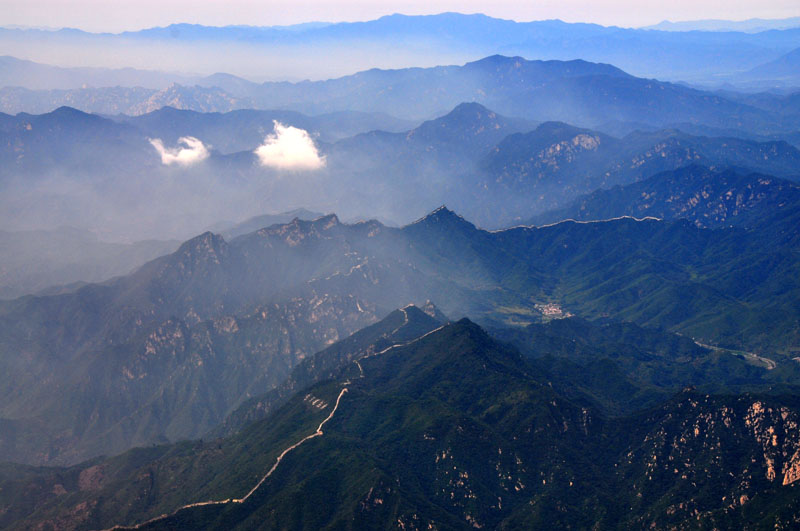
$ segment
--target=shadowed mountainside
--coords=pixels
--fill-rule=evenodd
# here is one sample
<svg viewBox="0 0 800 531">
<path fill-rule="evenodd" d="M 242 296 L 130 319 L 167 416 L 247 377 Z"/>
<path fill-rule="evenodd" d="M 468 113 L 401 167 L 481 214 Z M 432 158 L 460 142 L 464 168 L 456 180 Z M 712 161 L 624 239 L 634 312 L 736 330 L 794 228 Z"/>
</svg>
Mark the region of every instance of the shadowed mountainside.
<svg viewBox="0 0 800 531">
<path fill-rule="evenodd" d="M 102 285 L 88 285 L 71 293 L 47 297 L 28 297 L 0 303 L 0 345 L 3 351 L 2 443 L 5 455 L 32 463 L 63 463 L 158 440 L 197 436 L 216 425 L 243 401 L 280 385 L 300 360 L 410 301 L 438 300 L 444 314 L 457 318 L 468 314 L 482 323 L 529 323 L 542 319 L 550 305 L 583 317 L 611 317 L 685 333 L 704 343 L 752 352 L 789 365 L 798 333 L 795 300 L 798 291 L 795 253 L 799 243 L 792 216 L 777 218 L 766 229 L 705 230 L 686 222 L 618 220 L 599 223 L 564 223 L 542 228 L 521 228 L 486 233 L 443 207 L 415 223 L 396 230 L 373 221 L 344 226 L 334 215 L 270 227 L 230 241 L 207 232 L 183 244 L 175 253 L 150 262 L 134 273 Z"/>
<path fill-rule="evenodd" d="M 585 403 L 564 398 L 548 384 L 548 374 L 533 366 L 516 350 L 498 343 L 466 318 L 401 344 L 354 360 L 332 357 L 342 370 L 336 378 L 302 389 L 266 419 L 251 424 L 237 435 L 209 442 L 198 441 L 135 450 L 111 459 L 98 460 L 62 470 L 5 465 L 0 472 L 4 504 L 19 502 L 3 517 L 11 526 L 54 525 L 72 530 L 144 522 L 143 529 L 206 528 L 325 528 L 355 523 L 359 528 L 401 524 L 408 528 L 468 529 L 476 525 L 498 528 L 601 525 L 608 528 L 703 524 L 718 525 L 735 522 L 789 529 L 798 519 L 794 482 L 798 479 L 798 402 L 791 397 L 711 396 L 687 390 L 659 406 L 632 416 L 610 420 Z M 553 344 L 536 349 L 546 354 Z"/>
</svg>

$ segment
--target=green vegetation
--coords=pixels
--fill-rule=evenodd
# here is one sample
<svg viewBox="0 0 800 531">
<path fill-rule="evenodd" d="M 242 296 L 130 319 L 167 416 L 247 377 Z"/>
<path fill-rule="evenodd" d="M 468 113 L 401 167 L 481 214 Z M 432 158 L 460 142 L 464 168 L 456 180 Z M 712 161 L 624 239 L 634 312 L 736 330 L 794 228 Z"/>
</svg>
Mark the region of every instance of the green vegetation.
<svg viewBox="0 0 800 531">
<path fill-rule="evenodd" d="M 794 470 L 800 467 L 800 403 L 795 396 L 709 395 L 688 389 L 652 409 L 609 419 L 578 391 L 571 400 L 559 392 L 571 373 L 563 371 L 553 380 L 553 360 L 580 361 L 592 345 L 617 357 L 606 359 L 604 371 L 645 367 L 651 362 L 679 365 L 711 354 L 685 338 L 624 324 L 600 326 L 572 319 L 506 332 L 537 347 L 535 359 L 497 341 L 465 319 L 407 343 L 360 359 L 363 377 L 351 371 L 342 374 L 348 383 L 338 380 L 311 385 L 266 417 L 225 439 L 144 449 L 67 469 L 38 469 L 6 465 L 0 484 L 3 508 L 16 501 L 19 492 L 31 493 L 29 504 L 4 515 L 6 527 L 37 525 L 82 529 L 140 522 L 166 511 L 170 515 L 145 525 L 144 529 L 265 529 L 414 528 L 467 529 L 476 524 L 489 528 L 594 527 L 613 529 L 712 526 L 734 522 L 743 527 L 792 528 L 799 517 Z M 242 496 L 272 464 L 277 454 L 310 433 L 331 408 L 343 384 L 349 388 L 322 434 L 289 452 L 274 473 L 243 503 L 233 502 L 174 510 L 186 503 Z M 573 381 L 580 385 L 599 372 L 574 363 Z M 398 316 L 394 314 L 361 337 L 367 343 Z M 582 346 L 560 335 L 570 330 L 581 330 Z M 308 395 L 328 402 L 323 410 L 315 408 Z M 349 340 L 351 348 L 365 345 L 354 337 Z M 341 356 L 342 369 L 356 364 Z M 607 395 L 626 388 L 611 384 Z M 620 383 L 629 377 L 618 370 Z"/>
<path fill-rule="evenodd" d="M 670 222 L 623 219 L 598 223 L 565 222 L 543 228 L 518 228 L 495 232 L 483 231 L 444 207 L 415 223 L 397 230 L 373 221 L 344 226 L 332 215 L 311 222 L 295 220 L 228 241 L 208 233 L 184 243 L 176 253 L 153 261 L 132 275 L 58 296 L 22 298 L 0 304 L 0 381 L 2 385 L 0 448 L 9 459 L 36 464 L 66 464 L 143 445 L 201 436 L 216 426 L 246 400 L 263 395 L 281 384 L 300 361 L 407 303 L 435 300 L 448 317 L 468 317 L 485 326 L 525 325 L 549 318 L 552 309 L 591 320 L 608 318 L 680 333 L 701 343 L 752 353 L 781 364 L 795 356 L 800 338 L 800 268 L 796 213 L 781 211 L 755 228 L 702 229 L 684 220 Z"/>
</svg>

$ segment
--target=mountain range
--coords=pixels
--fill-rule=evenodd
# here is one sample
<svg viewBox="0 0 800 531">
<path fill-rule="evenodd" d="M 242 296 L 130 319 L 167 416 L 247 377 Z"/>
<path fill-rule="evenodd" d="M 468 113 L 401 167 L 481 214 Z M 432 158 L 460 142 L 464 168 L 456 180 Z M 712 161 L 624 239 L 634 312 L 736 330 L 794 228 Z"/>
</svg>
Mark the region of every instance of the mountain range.
<svg viewBox="0 0 800 531">
<path fill-rule="evenodd" d="M 544 213 L 530 219 L 525 223 L 538 225 L 556 222 L 567 219 L 582 220 L 600 220 L 626 216 L 641 217 L 650 216 L 662 219 L 689 219 L 700 227 L 757 226 L 770 222 L 771 217 L 782 212 L 795 212 L 800 205 L 800 187 L 797 183 L 761 174 L 748 174 L 730 169 L 714 170 L 698 165 L 691 165 L 678 170 L 659 173 L 647 179 L 624 186 L 616 186 L 610 189 L 597 191 L 577 199 L 565 208 Z"/>
<path fill-rule="evenodd" d="M 782 19 L 769 19 L 753 18 L 745 20 L 736 21 L 728 20 L 716 20 L 712 19 L 674 22 L 666 20 L 654 25 L 644 27 L 643 29 L 649 29 L 665 31 L 729 31 L 758 32 L 776 29 L 784 29 L 800 27 L 800 17 L 791 17 Z"/>
<path fill-rule="evenodd" d="M 125 64 L 141 69 L 171 72 L 201 72 L 200 76 L 223 72 L 262 81 L 266 71 L 275 79 L 327 79 L 370 67 L 393 68 L 459 63 L 498 53 L 544 59 L 568 60 L 580 58 L 590 61 L 614 64 L 637 75 L 671 80 L 710 81 L 771 61 L 799 46 L 798 28 L 774 29 L 752 33 L 750 27 L 724 32 L 702 30 L 680 32 L 626 28 L 550 20 L 526 22 L 499 19 L 477 14 L 442 13 L 424 16 L 391 15 L 363 22 L 306 25 L 295 28 L 242 26 L 214 27 L 189 24 L 178 24 L 117 34 L 84 32 L 76 29 L 48 30 L 12 28 L 0 29 L 0 42 L 7 53 L 21 58 L 48 63 L 64 61 L 52 48 L 69 50 L 91 64 Z M 100 48 L 114 54 L 115 63 L 97 53 Z M 327 61 L 318 61 L 319 53 L 324 53 Z M 111 71 L 109 77 L 121 77 Z M 153 75 L 142 74 L 144 80 Z"/>
<path fill-rule="evenodd" d="M 795 146 L 780 140 L 757 141 L 726 136 L 698 136 L 671 129 L 636 130 L 621 137 L 557 122 L 542 123 L 506 116 L 475 102 L 459 104 L 445 115 L 405 130 L 409 123 L 383 115 L 352 112 L 312 117 L 286 111 L 238 111 L 222 114 L 204 114 L 167 108 L 138 117 L 117 116 L 112 119 L 65 108 L 43 115 L 0 116 L 0 135 L 5 138 L 0 153 L 0 179 L 8 192 L 0 202 L 12 229 L 31 229 L 45 223 L 100 229 L 130 239 L 184 238 L 227 217 L 240 217 L 278 210 L 285 204 L 303 205 L 316 212 L 340 212 L 345 219 L 375 217 L 401 225 L 446 201 L 485 228 L 523 222 L 536 214 L 563 207 L 579 196 L 601 188 L 624 185 L 693 163 L 721 169 L 731 166 L 791 180 L 798 177 L 800 154 Z M 297 173 L 263 165 L 254 151 L 276 132 L 275 121 L 306 131 L 321 164 L 314 170 Z M 208 155 L 188 165 L 166 165 L 150 141 L 155 137 L 173 147 L 184 137 L 198 138 Z M 141 232 L 131 234 L 127 218 L 137 215 Z"/>
<path fill-rule="evenodd" d="M 790 368 L 798 334 L 796 308 L 796 212 L 777 214 L 769 225 L 752 229 L 706 230 L 685 221 L 637 221 L 627 218 L 599 223 L 563 223 L 541 228 L 521 228 L 486 233 L 443 207 L 417 222 L 395 230 L 373 221 L 344 226 L 333 214 L 310 222 L 294 220 L 227 241 L 209 232 L 184 243 L 175 253 L 152 261 L 130 275 L 60 295 L 22 298 L 0 303 L 0 343 L 3 349 L 2 446 L 4 455 L 29 463 L 73 463 L 96 455 L 168 439 L 196 437 L 213 428 L 245 400 L 279 386 L 296 364 L 321 348 L 375 321 L 393 308 L 431 298 L 452 319 L 467 315 L 487 325 L 526 325 L 557 310 L 595 319 L 605 317 L 661 327 L 697 338 L 702 343 L 741 351 Z"/>
<path fill-rule="evenodd" d="M 5 55 L 0 57 L 0 87 L 22 87 L 33 90 L 55 90 L 76 89 L 88 87 L 139 87 L 151 89 L 162 89 L 181 80 L 183 84 L 191 83 L 192 78 L 163 72 L 147 71 L 130 68 L 111 69 L 101 68 L 66 68 L 19 59 L 15 57 Z"/>
<path fill-rule="evenodd" d="M 459 66 L 443 66 L 389 70 L 373 69 L 325 81 L 251 83 L 225 76 L 216 76 L 209 84 L 189 86 L 174 84 L 162 90 L 120 87 L 41 91 L 12 87 L 0 89 L 0 109 L 4 112 L 45 112 L 66 104 L 86 111 L 110 114 L 141 114 L 169 106 L 204 112 L 226 112 L 237 109 L 285 109 L 313 115 L 345 111 L 394 114 L 398 108 L 404 109 L 404 118 L 423 120 L 442 113 L 460 103 L 475 101 L 506 115 L 538 121 L 556 120 L 589 127 L 620 121 L 661 127 L 684 122 L 757 133 L 794 131 L 797 125 L 780 114 L 727 99 L 723 96 L 677 84 L 632 76 L 610 64 L 588 62 L 583 60 L 557 61 L 527 60 L 521 57 L 495 55 Z"/>
<path fill-rule="evenodd" d="M 545 211 L 565 204 L 580 194 L 646 179 L 664 170 L 674 170 L 690 164 L 703 164 L 711 166 L 734 166 L 758 170 L 796 180 L 800 151 L 785 142 L 756 142 L 734 138 L 713 138 L 689 135 L 676 130 L 661 130 L 650 132 L 633 132 L 620 139 L 599 132 L 553 122 L 543 124 L 531 132 L 507 136 L 478 163 L 476 190 L 483 190 L 492 200 L 479 203 L 490 209 L 502 208 L 503 212 L 496 212 L 487 220 L 485 212 L 470 212 L 473 217 L 490 226 L 501 217 L 518 222 L 525 219 L 518 216 L 523 212 Z"/>
<path fill-rule="evenodd" d="M 775 83 L 785 86 L 797 87 L 800 82 L 800 74 L 798 74 L 798 67 L 800 67 L 800 48 L 797 48 L 774 60 L 749 70 L 743 77 L 753 80 L 770 80 Z"/>
<path fill-rule="evenodd" d="M 549 21 L 520 22 L 445 12 L 428 16 L 393 15 L 359 23 L 316 23 L 268 27 L 177 24 L 117 34 L 15 27 L 0 28 L 0 113 L 0 522 L 1 529 L 772 529 L 800 529 L 800 79 L 795 71 L 800 34 L 797 20 L 694 21 L 637 29 Z"/>
<path fill-rule="evenodd" d="M 788 529 L 798 521 L 794 483 L 798 477 L 797 401 L 790 396 L 713 396 L 688 388 L 654 408 L 617 418 L 607 417 L 583 398 L 564 398 L 535 359 L 495 340 L 467 319 L 435 328 L 436 322 L 415 307 L 407 307 L 317 359 L 329 362 L 335 376 L 297 391 L 267 417 L 226 438 L 144 448 L 67 468 L 37 468 L 6 464 L 0 472 L 3 525 L 15 528 L 38 526 L 81 529 L 136 525 L 138 529 L 287 527 L 307 529 L 345 526 L 468 529 L 477 525 L 496 528 L 599 525 L 605 528 L 688 526 L 771 525 Z M 540 356 L 569 345 L 569 339 L 534 347 Z M 401 342 L 375 350 L 395 338 L 398 317 L 401 329 L 415 327 Z"/>
</svg>

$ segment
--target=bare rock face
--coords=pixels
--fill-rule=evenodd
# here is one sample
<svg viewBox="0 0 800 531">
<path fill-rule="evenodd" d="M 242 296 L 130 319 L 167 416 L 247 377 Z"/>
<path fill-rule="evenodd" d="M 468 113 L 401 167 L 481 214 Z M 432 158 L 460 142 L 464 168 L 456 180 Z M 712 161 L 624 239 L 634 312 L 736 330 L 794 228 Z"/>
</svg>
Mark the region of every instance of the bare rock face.
<svg viewBox="0 0 800 531">
<path fill-rule="evenodd" d="M 646 420 L 653 426 L 644 437 L 641 445 L 627 454 L 622 470 L 627 478 L 635 468 L 636 486 L 649 498 L 669 497 L 669 489 L 694 489 L 700 492 L 714 484 L 716 492 L 721 492 L 732 508 L 743 505 L 764 489 L 790 485 L 800 477 L 800 432 L 798 428 L 800 410 L 782 404 L 776 399 L 754 399 L 746 395 L 726 398 L 701 395 L 691 390 L 684 392 L 684 397 Z M 703 513 L 712 509 L 712 502 L 700 493 L 690 499 L 669 507 L 668 513 L 677 519 Z"/>
<path fill-rule="evenodd" d="M 104 474 L 104 465 L 95 465 L 81 471 L 78 481 L 78 486 L 80 491 L 91 490 L 98 490 L 103 486 Z"/>
<path fill-rule="evenodd" d="M 719 228 L 733 225 L 752 227 L 781 212 L 791 212 L 800 202 L 800 187 L 797 183 L 757 173 L 728 169 L 721 169 L 697 164 L 674 170 L 662 172 L 644 180 L 609 190 L 599 190 L 579 198 L 567 207 L 538 216 L 529 221 L 535 224 L 550 223 L 564 219 L 587 220 L 609 219 L 626 215 L 640 218 L 648 216 L 669 220 L 678 218 L 687 219 L 699 227 Z"/>
</svg>

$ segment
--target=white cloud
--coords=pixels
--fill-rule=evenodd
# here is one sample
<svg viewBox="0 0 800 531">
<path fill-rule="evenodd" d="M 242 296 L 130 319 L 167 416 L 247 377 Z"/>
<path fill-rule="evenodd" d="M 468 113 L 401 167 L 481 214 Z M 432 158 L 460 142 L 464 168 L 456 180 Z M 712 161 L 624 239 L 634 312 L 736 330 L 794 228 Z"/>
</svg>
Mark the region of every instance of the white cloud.
<svg viewBox="0 0 800 531">
<path fill-rule="evenodd" d="M 194 137 L 187 136 L 178 139 L 178 145 L 185 147 L 173 148 L 165 148 L 161 139 L 150 139 L 149 141 L 159 153 L 163 164 L 168 165 L 177 164 L 183 166 L 188 166 L 199 162 L 209 157 L 208 150 L 202 141 Z"/>
<path fill-rule="evenodd" d="M 263 144 L 254 151 L 263 166 L 286 170 L 315 170 L 324 167 L 326 163 L 325 157 L 320 155 L 308 131 L 291 126 L 287 126 L 274 120 L 274 133 L 267 136 Z"/>
</svg>

